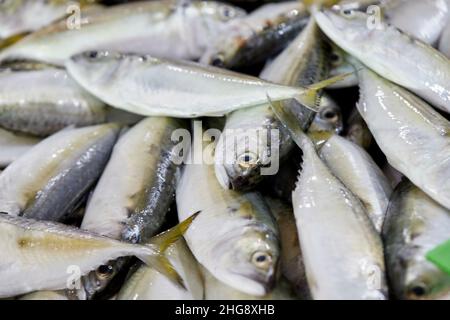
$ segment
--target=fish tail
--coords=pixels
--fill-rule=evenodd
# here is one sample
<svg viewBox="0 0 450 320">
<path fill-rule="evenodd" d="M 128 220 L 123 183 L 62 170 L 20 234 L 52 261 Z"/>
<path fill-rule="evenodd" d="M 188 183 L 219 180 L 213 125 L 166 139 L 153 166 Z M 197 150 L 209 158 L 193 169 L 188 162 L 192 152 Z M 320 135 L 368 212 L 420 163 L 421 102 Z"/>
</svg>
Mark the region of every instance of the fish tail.
<svg viewBox="0 0 450 320">
<path fill-rule="evenodd" d="M 0 50 L 2 50 L 10 46 L 11 46 L 21 40 L 29 34 L 28 32 L 23 32 L 0 40 Z"/>
<path fill-rule="evenodd" d="M 138 256 L 138 258 L 148 265 L 154 268 L 159 272 L 164 275 L 175 284 L 185 289 L 186 288 L 183 280 L 166 256 L 165 253 L 169 247 L 183 236 L 200 212 L 197 212 L 185 220 L 174 227 L 152 238 L 149 244 L 154 250 L 156 246 L 157 254 Z"/>
<path fill-rule="evenodd" d="M 321 91 L 325 88 L 338 82 L 354 73 L 346 73 L 344 74 L 338 75 L 316 83 L 300 89 L 300 93 L 294 98 L 297 102 L 306 107 L 316 112 L 318 112 L 320 108 Z"/>
</svg>

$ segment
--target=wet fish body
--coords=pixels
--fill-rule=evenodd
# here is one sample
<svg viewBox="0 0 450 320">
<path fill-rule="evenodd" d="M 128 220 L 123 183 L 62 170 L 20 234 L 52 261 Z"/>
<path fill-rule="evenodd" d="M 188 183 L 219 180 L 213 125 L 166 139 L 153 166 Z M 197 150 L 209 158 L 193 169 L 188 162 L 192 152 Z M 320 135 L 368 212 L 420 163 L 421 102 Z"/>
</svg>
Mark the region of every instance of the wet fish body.
<svg viewBox="0 0 450 320">
<path fill-rule="evenodd" d="M 82 88 L 69 76 L 65 70 L 39 64 L 31 65 L 3 69 L 0 73 L 0 126 L 6 129 L 42 136 L 50 135 L 70 125 L 84 126 L 97 124 L 105 121 L 105 105 Z"/>
<path fill-rule="evenodd" d="M 29 150 L 41 140 L 35 137 L 17 134 L 6 130 L 0 129 L 0 167 L 4 168 Z"/>
<path fill-rule="evenodd" d="M 118 125 L 109 124 L 77 129 L 66 129 L 44 140 L 28 151 L 6 168 L 0 177 L 0 212 L 5 212 L 14 215 L 22 215 L 30 218 L 55 221 L 63 220 L 84 196 L 100 175 L 109 157 L 112 148 L 116 140 L 119 129 Z"/>
<path fill-rule="evenodd" d="M 450 212 L 441 206 L 419 189 L 405 179 L 396 189 L 392 198 L 383 232 L 385 241 L 386 259 L 391 284 L 396 297 L 402 299 L 422 300 L 435 299 L 450 300 L 450 276 L 438 268 L 426 259 L 426 253 L 446 241 L 450 235 Z"/>
</svg>

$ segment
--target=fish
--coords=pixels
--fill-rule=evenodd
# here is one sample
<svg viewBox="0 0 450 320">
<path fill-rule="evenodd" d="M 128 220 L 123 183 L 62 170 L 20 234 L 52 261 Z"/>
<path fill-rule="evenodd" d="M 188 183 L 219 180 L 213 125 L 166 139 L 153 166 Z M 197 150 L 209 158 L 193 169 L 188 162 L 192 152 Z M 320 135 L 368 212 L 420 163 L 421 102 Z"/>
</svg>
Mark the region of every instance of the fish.
<svg viewBox="0 0 450 320">
<path fill-rule="evenodd" d="M 186 126 L 180 120 L 169 118 L 150 117 L 144 119 L 123 134 L 115 145 L 110 158 L 88 202 L 85 214 L 81 224 L 82 229 L 115 239 L 133 243 L 143 243 L 158 232 L 164 222 L 167 214 L 174 199 L 175 189 L 180 176 L 182 161 L 176 156 L 177 141 L 172 141 L 171 135 L 175 130 L 182 129 Z M 88 298 L 102 292 L 123 268 L 123 261 L 107 263 L 101 266 L 101 270 L 97 270 L 89 274 L 84 280 L 84 287 Z"/>
<path fill-rule="evenodd" d="M 107 162 L 119 131 L 118 124 L 105 124 L 101 125 L 81 128 L 68 128 L 53 135 L 39 143 L 6 168 L 0 176 L 0 211 L 16 216 L 20 215 L 29 218 L 53 221 L 62 221 L 69 216 L 100 176 Z"/>
<path fill-rule="evenodd" d="M 345 137 L 349 140 L 363 148 L 367 150 L 372 145 L 373 137 L 367 125 L 356 107 L 355 107 L 350 114 L 349 119 L 348 117 L 347 122 L 345 133 Z"/>
<path fill-rule="evenodd" d="M 294 293 L 285 279 L 281 278 L 277 284 L 273 291 L 264 296 L 256 296 L 247 294 L 232 287 L 220 281 L 212 275 L 209 271 L 204 268 L 201 268 L 204 280 L 205 286 L 205 300 L 296 300 L 298 299 Z"/>
<path fill-rule="evenodd" d="M 380 233 L 383 224 L 392 190 L 390 183 L 381 170 L 370 156 L 364 149 L 343 137 L 334 134 L 327 140 L 320 149 L 319 154 L 321 158 L 332 172 L 348 189 L 351 192 L 360 199 L 366 211 L 376 230 Z"/>
<path fill-rule="evenodd" d="M 62 69 L 39 63 L 14 63 L 4 67 L 0 72 L 0 126 L 6 129 L 38 136 L 48 136 L 70 125 L 87 126 L 106 122 L 106 113 L 105 104 L 90 94 L 81 87 Z"/>
<path fill-rule="evenodd" d="M 217 178 L 222 187 L 238 190 L 248 190 L 253 188 L 257 185 L 267 176 L 278 172 L 274 159 L 283 159 L 292 148 L 293 144 L 286 130 L 281 126 L 270 108 L 270 103 L 236 111 L 228 115 L 224 132 L 219 139 L 215 159 L 215 170 Z M 328 66 L 326 48 L 317 25 L 312 19 L 306 27 L 281 54 L 265 67 L 260 76 L 263 79 L 284 85 L 307 86 L 324 79 L 327 75 Z M 316 113 L 307 108 L 308 106 L 289 100 L 284 104 L 296 110 L 296 115 L 303 128 L 307 129 L 313 120 Z M 318 104 L 320 92 L 311 97 L 312 103 L 317 105 L 320 111 L 328 100 L 323 100 Z M 273 99 L 269 90 L 266 95 Z"/>
<path fill-rule="evenodd" d="M 117 296 L 116 300 L 203 300 L 204 294 L 204 288 L 202 276 L 200 272 L 198 264 L 183 239 L 180 239 L 166 250 L 166 255 L 176 271 L 181 277 L 185 283 L 186 289 L 176 285 L 156 270 L 150 266 L 143 265 L 139 267 L 137 271 L 130 276 L 122 287 Z"/>
<path fill-rule="evenodd" d="M 390 203 L 387 216 L 383 230 L 383 235 L 385 243 L 386 260 L 390 282 L 396 299 L 421 300 L 450 300 L 450 275 L 441 270 L 435 265 L 426 259 L 426 253 L 448 239 L 450 235 L 450 212 L 445 208 L 441 206 L 409 181 L 405 178 L 396 188 Z"/>
<path fill-rule="evenodd" d="M 358 109 L 373 135 L 375 140 L 385 155 L 390 165 L 404 175 L 436 201 L 445 207 L 450 208 L 450 198 L 447 193 L 450 187 L 447 176 L 450 172 L 450 167 L 448 160 L 450 153 L 449 143 L 450 139 L 450 123 L 441 115 L 425 102 L 408 91 L 382 78 L 368 69 L 361 69 L 358 73 L 360 81 L 360 100 L 358 104 Z"/>
<path fill-rule="evenodd" d="M 206 144 L 212 137 L 210 132 L 205 132 L 203 150 L 190 150 L 189 160 L 197 152 L 203 152 L 208 155 L 209 161 L 204 161 L 200 164 L 192 163 L 185 164 L 180 182 L 176 191 L 176 200 L 179 219 L 183 220 L 187 211 L 193 210 L 203 212 L 184 236 L 189 247 L 197 261 L 210 272 L 220 281 L 225 283 L 229 286 L 250 295 L 263 296 L 271 292 L 276 281 L 278 263 L 280 252 L 279 231 L 269 209 L 262 196 L 257 192 L 240 193 L 235 191 L 222 188 L 215 178 L 213 160 L 214 145 Z"/>
<path fill-rule="evenodd" d="M 386 162 L 385 166 L 383 168 L 383 172 L 384 176 L 388 179 L 392 187 L 393 188 L 394 188 L 401 182 L 404 177 L 404 175 L 395 169 L 388 163 Z"/>
<path fill-rule="evenodd" d="M 289 129 L 293 139 L 303 152 L 303 161 L 297 184 L 292 196 L 293 207 L 307 279 L 311 293 L 312 298 L 316 300 L 330 299 L 339 300 L 351 300 L 371 299 L 382 300 L 387 299 L 387 290 L 382 242 L 380 236 L 373 226 L 361 201 L 337 178 L 320 158 L 312 141 L 302 132 L 300 127 L 288 110 L 284 109 L 280 103 L 274 102 L 273 109 L 282 122 Z"/>
<path fill-rule="evenodd" d="M 430 103 L 435 107 L 447 112 L 450 112 L 450 61 L 442 54 L 432 47 L 402 32 L 393 26 L 381 22 L 375 27 L 367 27 L 368 15 L 361 12 L 351 11 L 339 13 L 324 9 L 315 11 L 314 17 L 323 32 L 334 42 L 345 51 L 359 60 L 366 66 L 391 81 L 406 88 Z"/>
<path fill-rule="evenodd" d="M 445 27 L 440 38 L 438 46 L 440 52 L 441 52 L 448 58 L 450 58 L 450 19 L 449 21 Z"/>
<path fill-rule="evenodd" d="M 25 153 L 42 140 L 39 138 L 8 131 L 0 128 L 0 168 L 4 168 L 6 167 Z"/>
<path fill-rule="evenodd" d="M 307 88 L 277 84 L 263 80 L 259 78 L 193 62 L 163 59 L 153 57 L 148 55 L 128 54 L 104 51 L 92 51 L 76 55 L 66 62 L 66 67 L 69 73 L 78 83 L 95 96 L 114 107 L 134 113 L 146 116 L 164 116 L 182 118 L 192 118 L 204 116 L 219 117 L 235 110 L 267 103 L 267 94 L 275 101 L 294 98 L 310 109 L 316 109 L 316 92 L 339 79 L 329 79 L 323 82 L 316 83 Z"/>
<path fill-rule="evenodd" d="M 343 11 L 352 10 L 357 10 L 362 11 L 367 10 L 370 6 L 375 5 L 381 6 L 382 5 L 386 3 L 388 3 L 393 0 L 342 0 L 332 6 L 332 9 L 337 10 Z"/>
<path fill-rule="evenodd" d="M 319 111 L 315 116 L 313 121 L 308 129 L 308 132 L 324 132 L 322 131 L 332 132 L 338 134 L 342 133 L 343 129 L 343 118 L 341 109 L 337 103 L 327 94 L 324 93 L 321 97 L 320 103 L 320 107 Z"/>
<path fill-rule="evenodd" d="M 0 52 L 0 61 L 21 59 L 42 61 L 54 64 L 61 65 L 74 54 L 90 50 L 110 50 L 125 51 L 181 59 L 198 59 L 206 49 L 207 45 L 221 33 L 223 28 L 228 21 L 244 15 L 244 11 L 234 6 L 212 1 L 196 1 L 180 3 L 176 0 L 162 1 L 141 1 L 116 5 L 97 10 L 82 12 L 80 21 L 69 28 L 67 21 L 63 20 L 57 22 L 29 35 Z"/>
<path fill-rule="evenodd" d="M 435 47 L 445 26 L 446 26 L 449 15 L 449 8 L 447 0 L 395 0 L 393 1 L 388 1 L 381 9 L 384 13 L 386 21 L 404 32 L 409 34 L 417 39 Z"/>
<path fill-rule="evenodd" d="M 278 199 L 270 197 L 265 197 L 266 202 L 277 222 L 280 232 L 281 249 L 280 266 L 283 276 L 293 287 L 298 297 L 302 300 L 311 298 L 306 277 L 305 269 L 296 226 L 295 217 L 293 211 L 292 205 L 284 203 Z"/>
<path fill-rule="evenodd" d="M 331 53 L 329 54 L 329 58 L 331 66 L 330 68 L 329 75 L 332 77 L 337 76 L 341 74 L 348 74 L 349 76 L 342 80 L 334 84 L 327 87 L 327 89 L 340 89 L 353 87 L 358 85 L 358 79 L 355 68 L 352 62 L 354 59 L 334 44 L 331 44 Z"/>
<path fill-rule="evenodd" d="M 36 291 L 38 292 L 33 292 L 20 297 L 19 300 L 55 300 L 53 301 L 60 300 L 70 300 L 64 292 L 65 291 Z"/>
<path fill-rule="evenodd" d="M 234 69 L 259 63 L 276 54 L 282 50 L 288 43 L 294 39 L 297 35 L 306 25 L 309 19 L 309 15 L 304 4 L 299 1 L 284 1 L 286 2 L 264 4 L 246 16 L 230 21 L 221 35 L 216 38 L 214 42 L 210 45 L 201 58 L 200 62 L 206 64 L 230 69 Z"/>
<path fill-rule="evenodd" d="M 109 260 L 125 256 L 136 256 L 144 262 L 157 268 L 177 284 L 182 285 L 180 278 L 163 254 L 169 245 L 179 238 L 197 216 L 192 216 L 182 223 L 153 240 L 146 245 L 132 244 L 101 236 L 76 228 L 49 221 L 41 221 L 5 214 L 0 214 L 0 246 L 2 254 L 0 280 L 0 297 L 11 297 L 35 291 L 69 289 L 70 286 L 76 286 L 80 276 L 83 275 Z"/>
<path fill-rule="evenodd" d="M 18 34 L 35 31 L 49 24 L 66 16 L 69 6 L 74 4 L 84 9 L 86 5 L 91 5 L 97 1 L 85 1 L 55 0 L 51 1 L 45 0 L 5 0 L 0 3 L 0 20 L 2 24 L 0 28 L 0 39 L 5 39 Z"/>
</svg>

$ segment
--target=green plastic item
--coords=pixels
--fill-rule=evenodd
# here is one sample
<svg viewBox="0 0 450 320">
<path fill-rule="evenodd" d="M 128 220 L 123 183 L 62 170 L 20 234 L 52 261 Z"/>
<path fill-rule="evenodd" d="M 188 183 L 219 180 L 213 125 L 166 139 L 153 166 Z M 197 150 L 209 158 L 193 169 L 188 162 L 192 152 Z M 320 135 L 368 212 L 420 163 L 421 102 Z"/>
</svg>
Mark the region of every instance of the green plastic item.
<svg viewBox="0 0 450 320">
<path fill-rule="evenodd" d="M 433 249 L 427 253 L 426 258 L 433 263 L 438 267 L 445 272 L 450 275 L 450 238 L 449 240 Z"/>
</svg>

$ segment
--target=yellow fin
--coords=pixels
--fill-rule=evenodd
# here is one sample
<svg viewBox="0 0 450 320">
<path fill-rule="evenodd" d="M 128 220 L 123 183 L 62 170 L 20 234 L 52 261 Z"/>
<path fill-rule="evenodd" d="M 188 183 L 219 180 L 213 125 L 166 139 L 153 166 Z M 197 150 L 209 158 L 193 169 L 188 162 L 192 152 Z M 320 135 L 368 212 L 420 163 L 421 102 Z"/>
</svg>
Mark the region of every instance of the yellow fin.
<svg viewBox="0 0 450 320">
<path fill-rule="evenodd" d="M 185 285 L 183 280 L 165 255 L 166 250 L 173 244 L 183 236 L 200 212 L 199 211 L 174 227 L 154 237 L 150 241 L 150 245 L 156 246 L 159 254 L 145 257 L 138 257 L 144 262 L 154 268 L 159 272 L 167 277 L 172 282 L 179 287 L 186 289 Z"/>
<path fill-rule="evenodd" d="M 21 40 L 25 37 L 31 33 L 25 32 L 24 32 L 22 33 L 16 34 L 4 39 L 1 39 L 0 42 L 0 50 L 4 49 L 16 43 Z"/>
<path fill-rule="evenodd" d="M 306 88 L 302 88 L 303 91 L 294 99 L 304 106 L 316 112 L 318 112 L 320 108 L 319 104 L 320 102 L 320 91 L 325 88 L 338 82 L 353 74 L 353 73 L 347 73 L 335 76 L 308 86 Z"/>
</svg>

